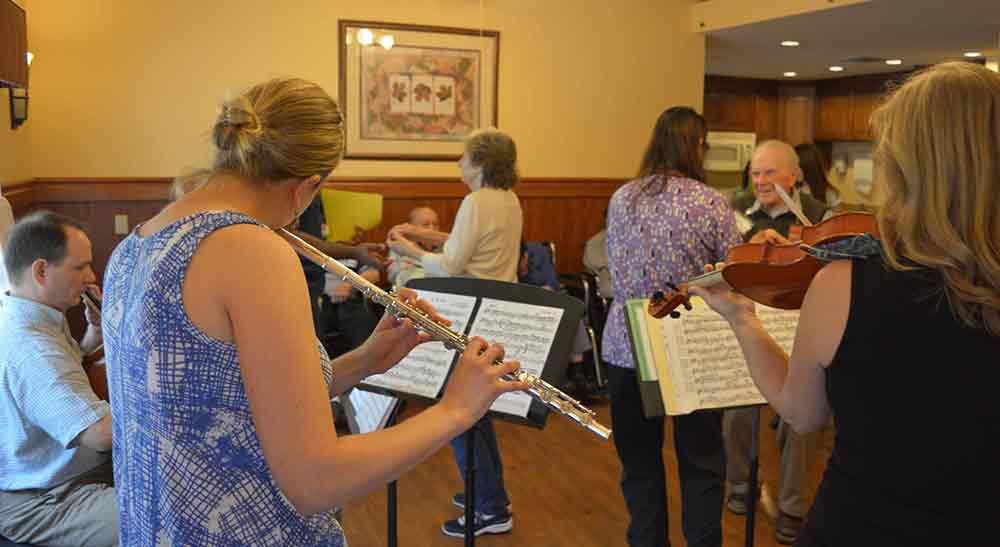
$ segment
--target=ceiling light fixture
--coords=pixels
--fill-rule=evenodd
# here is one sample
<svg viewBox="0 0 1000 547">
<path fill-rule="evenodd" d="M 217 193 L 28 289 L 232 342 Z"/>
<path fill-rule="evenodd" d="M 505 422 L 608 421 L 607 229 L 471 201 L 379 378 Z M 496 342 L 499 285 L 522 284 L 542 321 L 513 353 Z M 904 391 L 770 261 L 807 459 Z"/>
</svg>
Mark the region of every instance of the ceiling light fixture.
<svg viewBox="0 0 1000 547">
<path fill-rule="evenodd" d="M 391 35 L 383 35 L 378 42 L 384 49 L 389 50 L 393 47 L 394 43 L 394 37 Z"/>
<path fill-rule="evenodd" d="M 784 47 L 797 47 L 801 44 L 797 41 L 791 40 L 780 41 L 780 45 Z"/>
<path fill-rule="evenodd" d="M 840 66 L 830 66 L 829 69 L 830 71 L 835 72 L 840 72 L 844 70 L 844 67 Z"/>
<path fill-rule="evenodd" d="M 797 75 L 797 73 L 792 71 L 787 71 L 789 72 L 785 72 L 782 74 L 786 77 L 796 77 Z"/>
<path fill-rule="evenodd" d="M 902 64 L 902 60 L 900 59 L 889 59 L 884 62 L 888 65 L 900 65 Z"/>
<path fill-rule="evenodd" d="M 982 56 L 982 53 L 978 51 L 969 51 L 964 53 L 964 56 L 970 58 L 974 58 Z"/>
</svg>

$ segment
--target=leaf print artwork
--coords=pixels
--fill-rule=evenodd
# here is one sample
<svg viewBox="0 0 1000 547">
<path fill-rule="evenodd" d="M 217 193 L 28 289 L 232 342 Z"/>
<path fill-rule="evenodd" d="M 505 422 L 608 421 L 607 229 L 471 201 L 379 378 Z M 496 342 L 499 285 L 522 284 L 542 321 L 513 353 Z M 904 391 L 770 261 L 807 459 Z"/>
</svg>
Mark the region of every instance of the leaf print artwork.
<svg viewBox="0 0 1000 547">
<path fill-rule="evenodd" d="M 393 85 L 393 89 L 392 94 L 393 98 L 400 102 L 404 101 L 408 95 L 405 84 L 396 81 Z"/>
<path fill-rule="evenodd" d="M 481 125 L 480 103 L 481 53 L 475 50 L 441 49 L 422 47 L 397 46 L 388 51 L 381 48 L 365 48 L 360 51 L 360 93 L 362 110 L 360 139 L 365 140 L 414 140 L 459 141 L 470 134 Z"/>
<path fill-rule="evenodd" d="M 429 101 L 431 94 L 431 88 L 425 84 L 421 83 L 414 87 L 414 99 L 417 101 Z"/>
</svg>

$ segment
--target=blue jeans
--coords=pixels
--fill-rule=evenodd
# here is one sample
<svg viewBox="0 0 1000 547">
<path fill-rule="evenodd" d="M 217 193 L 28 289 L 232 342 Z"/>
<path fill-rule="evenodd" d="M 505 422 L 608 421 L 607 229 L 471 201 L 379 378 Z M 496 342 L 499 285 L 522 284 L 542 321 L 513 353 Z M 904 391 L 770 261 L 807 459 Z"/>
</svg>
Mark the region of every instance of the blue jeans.
<svg viewBox="0 0 1000 547">
<path fill-rule="evenodd" d="M 507 514 L 507 506 L 510 502 L 504 485 L 502 464 L 492 419 L 485 415 L 468 431 L 452 440 L 451 444 L 462 479 L 465 479 L 466 465 L 466 449 L 470 436 L 475 438 L 474 452 L 475 476 L 474 511 L 492 515 Z"/>
</svg>

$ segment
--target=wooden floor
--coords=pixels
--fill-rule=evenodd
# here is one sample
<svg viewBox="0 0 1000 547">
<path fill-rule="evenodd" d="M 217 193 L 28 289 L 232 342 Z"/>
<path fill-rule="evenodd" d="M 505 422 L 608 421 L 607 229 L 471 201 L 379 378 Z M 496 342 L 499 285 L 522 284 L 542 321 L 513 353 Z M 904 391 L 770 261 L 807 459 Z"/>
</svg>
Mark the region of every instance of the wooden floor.
<svg viewBox="0 0 1000 547">
<path fill-rule="evenodd" d="M 480 536 L 475 543 L 482 546 L 605 547 L 625 545 L 627 514 L 619 486 L 621 469 L 612 441 L 603 441 L 556 415 L 550 415 L 546 427 L 540 430 L 496 420 L 496 428 L 504 462 L 505 482 L 513 505 L 514 527 L 509 534 Z M 398 481 L 398 522 L 400 547 L 458 547 L 463 540 L 444 536 L 439 529 L 443 521 L 457 517 L 462 511 L 450 505 L 450 498 L 463 487 L 449 446 L 445 447 Z M 384 489 L 344 508 L 344 527 L 350 544 L 355 547 L 386 546 L 386 494 Z M 685 545 L 681 532 L 679 492 L 673 443 L 667 441 L 664 453 L 668 468 L 669 524 L 671 545 Z M 773 431 L 765 425 L 773 414 L 769 409 L 762 414 L 761 473 L 769 485 L 777 481 L 779 459 Z M 811 501 L 832 446 L 832 434 L 829 430 L 820 434 L 816 463 L 807 480 L 807 492 Z M 744 518 L 724 511 L 724 546 L 744 546 Z M 757 519 L 756 546 L 765 547 L 777 546 L 772 525 L 761 512 Z M 591 400 L 587 404 L 598 413 L 601 423 L 610 426 L 609 406 L 606 400 Z M 402 420 L 424 407 L 411 401 L 402 414 Z"/>
</svg>

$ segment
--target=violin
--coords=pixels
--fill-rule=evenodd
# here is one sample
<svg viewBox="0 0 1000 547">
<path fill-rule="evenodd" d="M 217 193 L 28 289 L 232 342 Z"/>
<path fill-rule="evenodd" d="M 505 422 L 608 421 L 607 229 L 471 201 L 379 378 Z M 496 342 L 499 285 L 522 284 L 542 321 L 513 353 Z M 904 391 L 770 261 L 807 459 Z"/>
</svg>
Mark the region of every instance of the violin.
<svg viewBox="0 0 1000 547">
<path fill-rule="evenodd" d="M 735 246 L 730 251 L 722 268 L 697 276 L 678 286 L 667 284 L 673 290 L 654 293 L 647 310 L 650 315 L 660 318 L 669 314 L 673 317 L 680 317 L 675 308 L 682 305 L 690 311 L 688 288 L 692 286 L 709 286 L 725 283 L 734 290 L 763 305 L 783 309 L 799 309 L 813 277 L 825 263 L 805 252 L 805 248 L 819 246 L 866 234 L 879 235 L 875 216 L 868 213 L 844 213 L 830 218 L 816 225 L 802 227 L 801 241 L 780 245 L 765 243 L 752 243 Z"/>
<path fill-rule="evenodd" d="M 102 400 L 109 401 L 109 391 L 107 377 L 106 367 L 104 359 L 104 347 L 101 343 L 96 349 L 89 354 L 84 356 L 82 365 L 92 389 L 97 396 Z M 84 290 L 81 296 L 89 305 L 100 313 L 102 309 L 100 300 L 88 290 Z"/>
<path fill-rule="evenodd" d="M 109 401 L 109 392 L 103 344 L 95 350 L 83 358 L 82 365 L 92 389 L 99 398 L 105 401 Z"/>
</svg>

